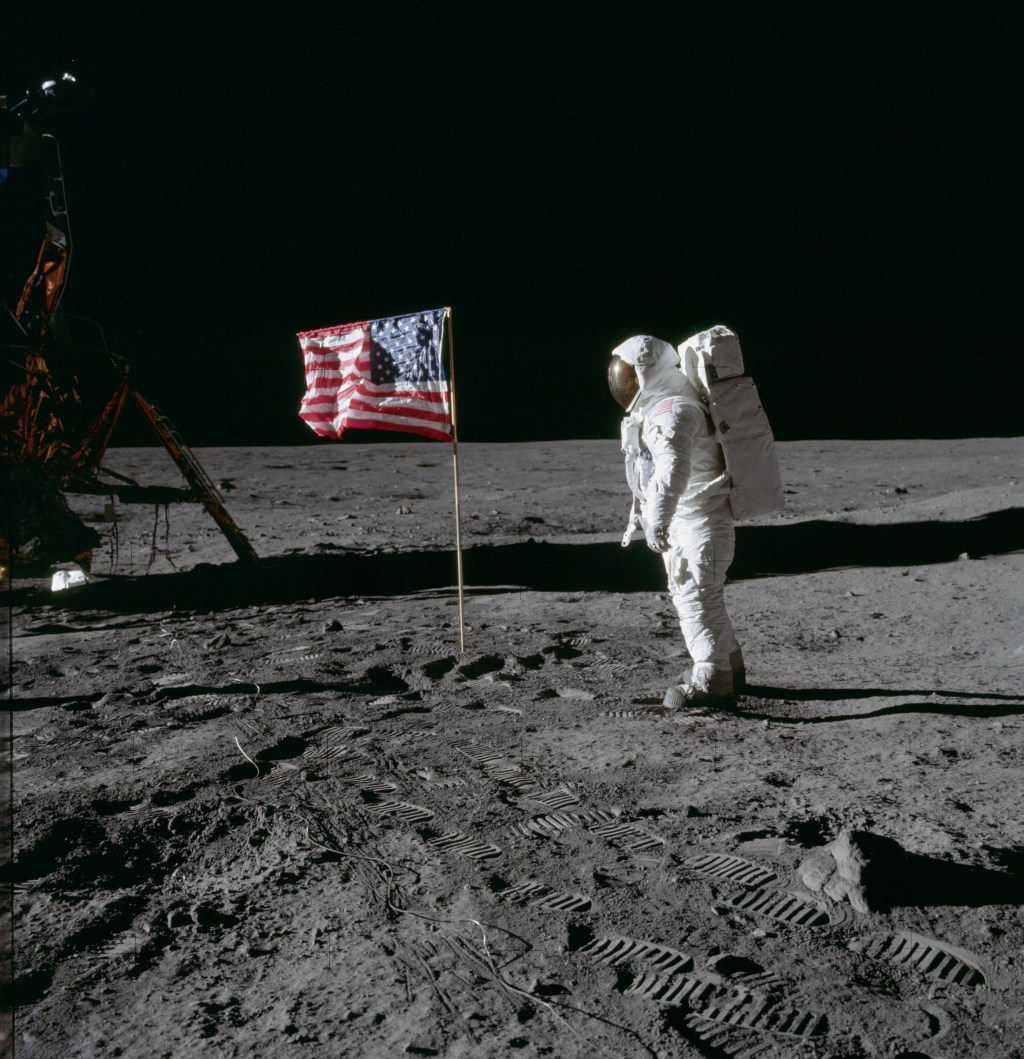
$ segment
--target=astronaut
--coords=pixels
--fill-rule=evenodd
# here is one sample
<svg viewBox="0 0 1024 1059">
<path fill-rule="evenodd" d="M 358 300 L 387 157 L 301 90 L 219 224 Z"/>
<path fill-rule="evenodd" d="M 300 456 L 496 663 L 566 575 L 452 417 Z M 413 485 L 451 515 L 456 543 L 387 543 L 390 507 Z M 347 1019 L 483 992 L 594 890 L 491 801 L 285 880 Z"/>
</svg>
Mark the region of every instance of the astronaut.
<svg viewBox="0 0 1024 1059">
<path fill-rule="evenodd" d="M 613 350 L 608 376 L 611 394 L 627 412 L 622 424 L 622 441 L 627 481 L 634 497 L 623 547 L 629 543 L 635 529 L 642 529 L 649 548 L 663 556 L 668 577 L 668 587 L 693 666 L 683 683 L 668 688 L 663 699 L 666 708 L 727 704 L 745 683 L 742 655 L 725 606 L 724 584 L 735 546 L 734 520 L 729 500 L 731 482 L 720 444 L 713 438 L 714 428 L 697 391 L 682 372 L 677 351 L 668 343 L 652 336 L 633 336 Z"/>
</svg>

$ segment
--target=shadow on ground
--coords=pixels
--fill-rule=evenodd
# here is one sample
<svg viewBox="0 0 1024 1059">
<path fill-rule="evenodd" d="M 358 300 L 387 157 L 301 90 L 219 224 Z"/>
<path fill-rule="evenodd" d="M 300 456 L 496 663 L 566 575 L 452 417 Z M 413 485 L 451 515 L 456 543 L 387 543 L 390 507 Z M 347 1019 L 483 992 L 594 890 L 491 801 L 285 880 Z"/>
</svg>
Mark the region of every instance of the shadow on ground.
<svg viewBox="0 0 1024 1059">
<path fill-rule="evenodd" d="M 887 883 L 884 903 L 889 907 L 933 907 L 942 905 L 972 907 L 1008 904 L 1018 906 L 1024 904 L 1024 878 L 1017 863 L 1009 863 L 1010 871 L 998 871 L 974 865 L 961 865 L 937 858 L 905 852 L 899 872 L 894 872 Z M 1019 851 L 988 849 L 989 854 L 994 860 Z"/>
<path fill-rule="evenodd" d="M 989 692 L 971 692 L 948 688 L 941 689 L 856 687 L 838 688 L 790 688 L 767 685 L 748 684 L 740 696 L 734 712 L 748 719 L 778 724 L 808 725 L 863 721 L 898 715 L 927 714 L 982 718 L 997 718 L 1024 714 L 1024 695 Z M 804 702 L 813 708 L 824 702 L 849 701 L 860 699 L 903 698 L 922 697 L 927 701 L 906 701 L 857 712 L 831 713 L 794 712 L 792 716 L 780 714 L 772 705 L 775 700 L 792 707 Z"/>
<path fill-rule="evenodd" d="M 734 713 L 747 719 L 767 721 L 774 724 L 812 725 L 872 720 L 888 716 L 928 714 L 988 719 L 1024 715 L 1024 696 L 990 694 L 974 696 L 955 691 L 946 690 L 927 693 L 954 699 L 973 697 L 987 700 L 975 703 L 936 701 L 903 703 L 858 713 L 826 714 L 801 714 L 794 716 L 784 716 L 777 713 L 758 709 L 757 704 L 741 698 L 741 705 Z M 880 694 L 903 695 L 907 693 L 890 690 Z M 855 689 L 841 697 L 857 698 Z M 826 700 L 831 695 L 826 692 L 822 697 Z"/>
<path fill-rule="evenodd" d="M 177 609 L 213 611 L 241 606 L 349 596 L 403 595 L 453 587 L 457 576 L 453 551 L 292 555 L 214 566 L 204 564 L 186 572 L 102 580 L 60 595 L 62 607 L 137 612 Z M 1024 549 L 1024 509 L 1010 509 L 963 522 L 928 522 L 870 526 L 821 521 L 737 528 L 737 557 L 729 573 L 732 580 L 803 573 L 847 567 L 916 566 L 952 561 L 964 554 L 976 558 Z M 522 544 L 472 547 L 464 552 L 465 583 L 472 589 L 490 585 L 492 590 L 640 592 L 665 591 L 662 560 L 638 542 L 626 550 L 617 543 L 558 544 L 530 540 Z M 49 591 L 22 589 L 10 594 L 16 606 L 55 601 Z"/>
</svg>

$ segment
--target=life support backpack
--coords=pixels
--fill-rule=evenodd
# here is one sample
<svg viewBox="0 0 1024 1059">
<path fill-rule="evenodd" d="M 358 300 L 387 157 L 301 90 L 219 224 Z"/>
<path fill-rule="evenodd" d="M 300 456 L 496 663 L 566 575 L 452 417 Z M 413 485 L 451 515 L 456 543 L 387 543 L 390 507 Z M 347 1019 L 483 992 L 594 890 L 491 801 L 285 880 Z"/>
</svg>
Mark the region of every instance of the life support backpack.
<svg viewBox="0 0 1024 1059">
<path fill-rule="evenodd" d="M 722 446 L 726 467 L 732 480 L 730 502 L 734 517 L 738 520 L 776 511 L 784 506 L 784 498 L 772 431 L 753 380 L 746 374 L 738 337 L 728 327 L 717 325 L 685 340 L 677 346 L 682 369 L 690 382 L 698 390 L 714 428 L 714 437 Z"/>
</svg>

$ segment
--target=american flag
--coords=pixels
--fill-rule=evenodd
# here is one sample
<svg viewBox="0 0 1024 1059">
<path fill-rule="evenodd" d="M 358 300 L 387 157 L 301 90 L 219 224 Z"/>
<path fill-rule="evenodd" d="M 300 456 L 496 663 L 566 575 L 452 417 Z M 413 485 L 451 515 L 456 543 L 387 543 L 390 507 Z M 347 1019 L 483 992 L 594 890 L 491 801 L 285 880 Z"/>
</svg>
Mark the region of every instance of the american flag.
<svg viewBox="0 0 1024 1059">
<path fill-rule="evenodd" d="M 449 391 L 441 356 L 442 330 L 446 312 L 445 308 L 401 316 L 346 324 L 297 334 L 304 357 L 307 391 L 302 400 L 299 415 L 317 435 L 340 438 L 346 428 L 381 429 L 419 433 L 446 441 L 452 437 Z"/>
</svg>

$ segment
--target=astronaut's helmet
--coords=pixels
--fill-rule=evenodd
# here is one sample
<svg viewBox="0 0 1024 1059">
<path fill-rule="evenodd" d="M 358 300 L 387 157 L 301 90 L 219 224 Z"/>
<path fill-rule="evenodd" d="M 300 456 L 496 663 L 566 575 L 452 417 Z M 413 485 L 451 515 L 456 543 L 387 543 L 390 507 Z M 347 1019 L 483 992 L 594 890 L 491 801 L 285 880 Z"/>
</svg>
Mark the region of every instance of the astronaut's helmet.
<svg viewBox="0 0 1024 1059">
<path fill-rule="evenodd" d="M 608 368 L 608 385 L 612 396 L 623 409 L 628 410 L 639 392 L 640 387 L 635 367 L 613 352 Z"/>
<path fill-rule="evenodd" d="M 669 343 L 649 335 L 638 335 L 627 339 L 612 351 L 608 374 L 609 387 L 613 397 L 623 408 L 629 410 L 641 390 L 668 372 L 678 371 L 678 354 Z"/>
</svg>

